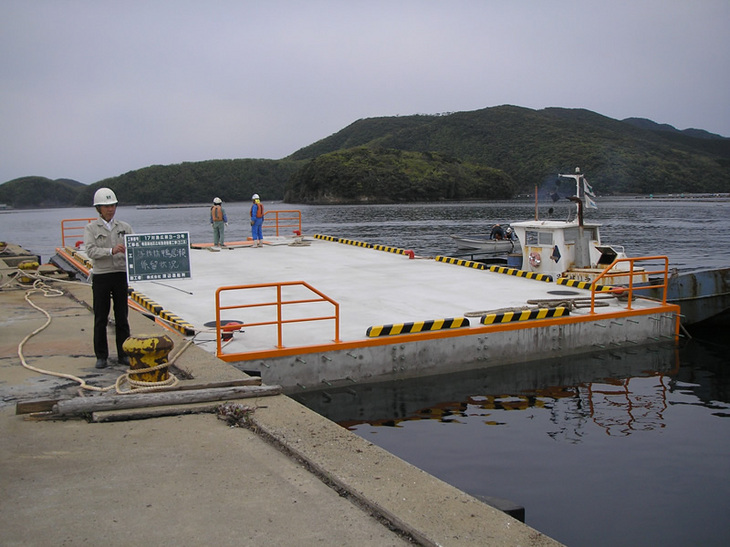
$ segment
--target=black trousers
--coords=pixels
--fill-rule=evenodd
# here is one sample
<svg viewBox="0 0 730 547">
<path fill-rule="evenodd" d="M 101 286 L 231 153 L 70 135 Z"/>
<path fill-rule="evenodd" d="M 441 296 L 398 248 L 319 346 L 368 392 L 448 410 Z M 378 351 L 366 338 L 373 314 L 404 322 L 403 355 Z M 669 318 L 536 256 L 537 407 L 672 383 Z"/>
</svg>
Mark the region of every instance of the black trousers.
<svg viewBox="0 0 730 547">
<path fill-rule="evenodd" d="M 106 274 L 93 275 L 92 280 L 93 305 L 94 313 L 94 351 L 97 359 L 107 359 L 109 355 L 107 336 L 107 328 L 110 310 L 113 302 L 117 354 L 119 358 L 124 355 L 123 346 L 124 341 L 130 336 L 130 330 L 128 322 L 128 288 L 126 272 L 114 272 Z"/>
</svg>

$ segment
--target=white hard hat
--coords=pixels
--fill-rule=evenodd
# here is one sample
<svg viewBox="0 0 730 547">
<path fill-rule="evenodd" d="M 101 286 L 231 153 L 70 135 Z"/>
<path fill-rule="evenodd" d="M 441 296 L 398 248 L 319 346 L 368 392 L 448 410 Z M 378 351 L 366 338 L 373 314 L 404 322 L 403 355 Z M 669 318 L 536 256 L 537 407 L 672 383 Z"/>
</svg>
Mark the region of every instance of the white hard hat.
<svg viewBox="0 0 730 547">
<path fill-rule="evenodd" d="M 94 206 L 105 205 L 113 205 L 118 203 L 118 201 L 114 191 L 108 188 L 100 188 L 95 192 L 94 197 L 93 204 Z"/>
<path fill-rule="evenodd" d="M 257 194 L 253 194 L 252 199 L 253 200 L 260 199 L 259 195 Z"/>
<path fill-rule="evenodd" d="M 214 204 L 218 204 L 222 203 L 222 201 L 219 197 L 215 197 L 213 201 Z"/>
</svg>

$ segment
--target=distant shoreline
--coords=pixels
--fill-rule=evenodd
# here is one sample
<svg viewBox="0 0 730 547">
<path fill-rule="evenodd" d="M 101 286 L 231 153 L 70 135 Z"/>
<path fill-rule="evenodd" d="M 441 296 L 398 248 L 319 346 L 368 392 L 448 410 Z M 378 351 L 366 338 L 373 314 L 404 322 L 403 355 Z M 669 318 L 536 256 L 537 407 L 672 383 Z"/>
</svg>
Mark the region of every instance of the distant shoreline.
<svg viewBox="0 0 730 547">
<path fill-rule="evenodd" d="M 135 209 L 157 209 L 180 208 L 199 208 L 206 207 L 208 204 L 169 204 L 165 205 L 137 205 Z"/>
</svg>

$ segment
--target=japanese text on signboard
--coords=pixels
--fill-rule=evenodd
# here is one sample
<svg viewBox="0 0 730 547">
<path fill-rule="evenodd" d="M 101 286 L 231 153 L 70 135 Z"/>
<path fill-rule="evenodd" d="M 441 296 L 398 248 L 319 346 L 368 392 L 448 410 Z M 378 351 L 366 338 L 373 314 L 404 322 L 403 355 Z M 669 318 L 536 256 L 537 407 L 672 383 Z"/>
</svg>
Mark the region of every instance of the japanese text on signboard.
<svg viewBox="0 0 730 547">
<path fill-rule="evenodd" d="M 143 234 L 126 235 L 125 239 L 127 251 L 127 271 L 129 281 L 139 281 L 169 279 L 191 278 L 190 261 L 189 233 L 185 232 L 177 233 Z"/>
</svg>

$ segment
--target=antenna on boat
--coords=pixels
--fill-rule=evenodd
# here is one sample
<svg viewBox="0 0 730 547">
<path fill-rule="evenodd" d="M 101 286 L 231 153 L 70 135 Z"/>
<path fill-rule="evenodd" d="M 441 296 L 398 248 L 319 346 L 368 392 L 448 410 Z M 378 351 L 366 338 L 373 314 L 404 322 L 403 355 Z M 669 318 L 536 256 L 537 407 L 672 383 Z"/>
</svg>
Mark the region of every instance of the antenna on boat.
<svg viewBox="0 0 730 547">
<path fill-rule="evenodd" d="M 539 185 L 535 184 L 535 205 L 534 220 L 537 221 L 538 219 L 538 186 Z"/>
</svg>

